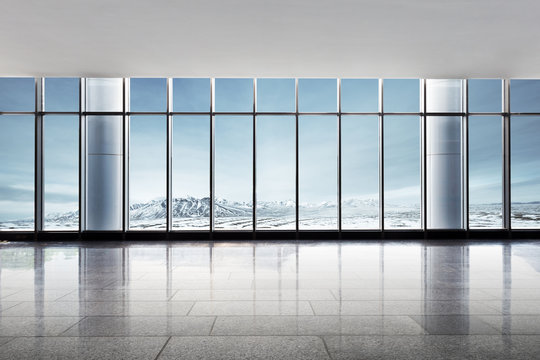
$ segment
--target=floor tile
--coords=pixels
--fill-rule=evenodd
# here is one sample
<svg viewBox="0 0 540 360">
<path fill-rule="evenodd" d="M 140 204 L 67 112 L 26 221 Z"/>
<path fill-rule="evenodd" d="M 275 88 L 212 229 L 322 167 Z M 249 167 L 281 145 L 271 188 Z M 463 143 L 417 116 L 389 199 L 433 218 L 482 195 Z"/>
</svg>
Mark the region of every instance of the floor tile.
<svg viewBox="0 0 540 360">
<path fill-rule="evenodd" d="M 0 346 L 4 345 L 5 344 L 14 339 L 14 337 L 0 337 Z"/>
<path fill-rule="evenodd" d="M 167 337 L 138 337 L 128 338 L 110 337 L 106 338 L 70 337 L 28 337 L 24 338 L 18 338 L 1 347 L 0 355 L 0 359 L 26 359 L 30 360 L 39 359 L 44 359 L 69 360 L 73 359 L 90 360 L 110 359 L 129 360 L 154 360 L 168 339 Z"/>
<path fill-rule="evenodd" d="M 73 292 L 60 298 L 56 301 L 167 301 L 175 294 L 176 290 L 167 291 L 169 290 L 85 290 L 87 291 Z"/>
<path fill-rule="evenodd" d="M 5 311 L 21 303 L 20 301 L 0 301 L 0 313 L 4 313 L 0 316 L 4 316 Z"/>
<path fill-rule="evenodd" d="M 474 359 L 498 359 L 505 360 L 510 358 L 511 348 L 507 346 L 502 336 L 458 336 L 428 335 L 426 336 L 327 336 L 323 337 L 332 358 L 336 360 L 355 359 L 385 359 L 408 360 L 451 360 Z"/>
<path fill-rule="evenodd" d="M 67 290 L 22 290 L 13 294 L 5 297 L 1 300 L 10 301 L 54 301 L 63 297 L 76 291 L 73 289 L 69 289 Z"/>
<path fill-rule="evenodd" d="M 294 317 L 288 316 L 218 316 L 211 335 L 317 335 L 342 334 L 424 334 L 424 330 L 416 323 L 407 316 L 391 316 L 387 317 L 375 316 L 298 316 Z"/>
<path fill-rule="evenodd" d="M 91 316 L 182 316 L 186 315 L 193 306 L 194 302 L 140 301 L 102 301 L 86 302 L 64 301 L 46 302 L 41 303 L 27 302 L 23 302 L 3 312 L 1 316 Z"/>
<path fill-rule="evenodd" d="M 214 317 L 118 317 L 98 316 L 96 317 L 87 317 L 78 324 L 62 335 L 67 336 L 165 336 L 204 335 L 209 335 L 215 319 Z"/>
<path fill-rule="evenodd" d="M 501 316 L 480 316 L 481 320 L 497 329 L 499 331 L 506 335 L 540 335 L 540 315 L 505 315 Z"/>
<path fill-rule="evenodd" d="M 266 301 L 263 300 L 259 301 L 197 301 L 189 313 L 190 316 L 212 315 L 216 315 L 220 316 L 225 315 L 313 315 L 313 311 L 308 301 Z M 177 303 L 173 301 L 172 304 Z"/>
<path fill-rule="evenodd" d="M 336 300 L 330 290 L 323 290 L 319 289 L 311 290 L 296 290 L 286 289 L 284 290 L 197 290 L 180 290 L 172 297 L 171 301 L 217 301 L 240 300 L 266 301 L 305 300 Z"/>
<path fill-rule="evenodd" d="M 510 359 L 521 360 L 540 359 L 540 335 L 513 335 L 508 337 L 508 344 L 511 345 L 511 356 L 507 357 Z"/>
<path fill-rule="evenodd" d="M 77 323 L 83 318 L 80 317 L 0 317 L 0 336 L 57 336 Z"/>
<path fill-rule="evenodd" d="M 291 337 L 281 336 L 245 336 L 241 337 L 235 336 L 201 336 L 199 337 L 172 337 L 160 356 L 158 360 L 180 359 L 187 360 L 192 359 L 196 360 L 203 359 L 211 360 L 216 359 L 224 360 L 249 359 L 267 360 L 274 359 L 293 359 L 297 360 L 330 359 L 322 341 L 319 337 L 305 336 L 295 336 Z"/>
<path fill-rule="evenodd" d="M 12 295 L 22 290 L 16 289 L 3 289 L 3 287 L 0 291 L 0 300 Z M 0 285 L 2 285 L 1 283 Z"/>
<path fill-rule="evenodd" d="M 428 334 L 437 335 L 470 335 L 479 334 L 486 335 L 498 334 L 502 333 L 486 322 L 482 321 L 483 317 L 479 316 L 455 315 L 422 315 L 420 316 L 410 316 L 426 330 Z"/>
</svg>

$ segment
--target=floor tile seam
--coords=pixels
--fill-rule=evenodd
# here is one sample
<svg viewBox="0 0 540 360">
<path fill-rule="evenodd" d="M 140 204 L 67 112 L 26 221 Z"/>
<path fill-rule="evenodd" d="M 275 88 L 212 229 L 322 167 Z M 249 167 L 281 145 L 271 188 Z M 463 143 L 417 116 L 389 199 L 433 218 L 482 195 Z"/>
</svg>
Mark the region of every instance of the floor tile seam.
<svg viewBox="0 0 540 360">
<path fill-rule="evenodd" d="M 197 302 L 198 301 L 192 301 L 192 304 L 185 316 L 192 316 L 190 315 Z"/>
<path fill-rule="evenodd" d="M 323 336 L 317 336 L 322 342 L 329 359 L 332 360 L 333 360 L 333 358 L 330 352 L 327 344 Z"/>
<path fill-rule="evenodd" d="M 5 311 L 14 307 L 22 304 L 26 302 L 24 301 L 13 301 L 17 303 L 16 304 L 8 306 L 7 308 L 2 308 L 0 311 L 0 318 L 2 317 L 2 313 Z"/>
<path fill-rule="evenodd" d="M 17 339 L 18 338 L 20 337 L 18 336 L 13 336 L 15 337 L 6 336 L 10 338 L 8 341 L 0 345 L 0 349 L 4 346 Z"/>
<path fill-rule="evenodd" d="M 59 304 L 64 303 L 133 303 L 140 302 L 144 303 L 153 302 L 171 303 L 178 302 L 191 302 L 195 300 L 169 300 L 163 299 L 164 300 L 151 299 L 147 300 L 125 299 L 116 299 L 94 300 L 90 300 L 86 299 L 87 300 L 67 300 L 49 301 L 54 302 Z M 33 302 L 31 301 L 25 301 L 28 302 Z"/>
<path fill-rule="evenodd" d="M 329 314 L 321 315 L 290 314 L 266 315 L 267 314 L 260 315 L 238 314 L 240 315 L 228 314 L 221 315 L 213 314 L 189 315 L 156 315 L 152 314 L 144 315 L 103 314 L 97 314 L 95 315 L 85 315 L 82 317 L 91 318 L 105 317 L 120 318 L 183 318 L 195 318 L 224 317 L 261 318 L 266 318 L 270 317 L 281 318 L 350 318 L 406 318 L 412 316 L 466 316 L 468 315 L 454 314 L 436 314 L 432 315 L 418 314 L 411 314 L 371 315 L 327 315 Z M 4 318 L 57 318 L 80 317 L 82 315 L 47 315 L 43 316 L 25 315 L 14 315 L 12 316 L 4 316 Z M 490 314 L 485 316 L 499 316 Z"/>
<path fill-rule="evenodd" d="M 218 316 L 215 316 L 209 332 L 208 336 L 212 336 L 212 332 L 214 331 L 214 328 L 218 318 Z"/>
<path fill-rule="evenodd" d="M 349 313 L 341 314 L 316 314 L 313 316 L 326 316 L 349 317 L 353 316 L 362 317 L 367 317 L 371 316 L 378 317 L 390 317 L 394 316 L 397 317 L 420 316 L 498 316 L 497 314 L 489 313 L 470 313 L 444 312 L 440 313 L 434 312 L 427 313 L 423 312 L 413 313 L 409 312 L 405 313 L 395 312 L 397 313 L 381 313 L 379 314 L 372 312 L 368 314 Z M 282 315 L 256 315 L 259 316 L 287 316 L 287 313 Z M 308 315 L 289 315 L 292 316 L 310 316 Z M 540 316 L 540 314 L 532 314 L 536 315 Z"/>
<path fill-rule="evenodd" d="M 71 329 L 73 328 L 77 325 L 81 323 L 82 321 L 86 319 L 86 316 L 85 316 L 80 319 L 80 320 L 76 322 L 72 325 L 68 327 L 68 328 L 56 335 L 56 337 L 61 335 L 67 332 Z"/>
<path fill-rule="evenodd" d="M 106 284 L 106 285 L 101 287 L 95 290 L 107 290 L 107 286 L 108 287 L 117 282 L 119 282 L 119 280 L 111 280 L 111 281 Z M 88 289 L 91 290 L 93 289 Z"/>
<path fill-rule="evenodd" d="M 17 318 L 34 318 L 38 319 L 57 318 L 68 318 L 79 317 L 83 316 L 88 318 L 101 317 L 136 318 L 147 318 L 151 317 L 158 318 L 187 318 L 206 317 L 223 316 L 221 315 L 212 315 L 208 314 L 198 315 L 158 315 L 134 315 L 112 314 L 86 314 L 84 315 L 46 315 L 42 316 L 28 315 L 15 315 L 1 316 L 0 314 L 0 319 Z M 263 316 L 290 316 L 288 315 L 260 315 Z M 227 315 L 230 316 L 245 316 L 243 315 Z"/>
<path fill-rule="evenodd" d="M 377 335 L 369 334 L 347 334 L 306 335 L 260 334 L 237 335 L 233 334 L 206 335 L 202 334 L 176 335 L 94 335 L 69 335 L 65 336 L 61 335 L 28 335 L 6 336 L 7 337 L 12 338 L 10 341 L 20 338 L 30 339 L 31 338 L 49 338 L 53 339 L 64 338 L 102 338 L 106 339 L 111 338 L 158 338 L 173 337 L 177 338 L 196 337 L 204 338 L 205 337 L 252 337 L 256 338 L 271 337 L 340 337 L 344 336 L 351 337 L 372 337 L 374 336 L 392 338 L 393 337 L 400 338 L 409 337 L 407 338 L 428 337 L 446 337 L 450 336 L 461 337 L 507 337 L 511 338 L 515 335 L 497 334 L 468 334 L 470 335 L 456 334 L 449 335 L 441 334 L 381 334 Z M 526 337 L 540 337 L 540 335 L 534 334 L 521 334 L 515 336 Z"/>
<path fill-rule="evenodd" d="M 313 316 L 317 316 L 317 313 L 316 313 L 314 308 L 311 302 L 311 300 L 309 300 L 308 303 L 310 307 L 312 312 L 313 312 Z"/>
<path fill-rule="evenodd" d="M 232 337 L 237 336 L 245 337 L 250 336 L 255 336 L 264 337 L 268 336 L 281 337 L 285 336 L 294 337 L 325 337 L 338 336 L 340 337 L 345 336 L 349 337 L 362 336 L 395 336 L 393 337 L 411 336 L 411 337 L 415 336 L 419 337 L 427 335 L 426 333 L 415 334 L 410 332 L 408 333 L 405 332 L 401 333 L 388 333 L 383 331 L 373 332 L 349 332 L 345 333 L 327 332 L 314 332 L 304 331 L 300 332 L 295 332 L 272 333 L 264 334 L 238 333 L 224 335 L 226 334 L 214 334 L 208 335 L 213 337 L 216 336 L 228 336 Z M 174 336 L 183 336 L 181 335 L 171 335 Z M 192 335 L 195 336 L 202 336 L 200 335 Z M 191 336 L 190 334 L 185 336 Z M 491 335 L 489 334 L 483 334 L 486 335 Z"/>
<path fill-rule="evenodd" d="M 156 302 L 167 304 L 168 303 L 190 303 L 195 300 L 73 300 L 51 301 L 37 301 L 23 300 L 18 303 L 34 303 L 45 304 L 43 303 L 52 304 L 77 303 L 117 303 L 122 302 L 126 303 L 141 302 L 141 303 Z"/>
<path fill-rule="evenodd" d="M 158 360 L 161 355 L 170 341 L 172 337 L 173 336 L 169 336 L 154 359 L 154 360 Z"/>
<path fill-rule="evenodd" d="M 169 302 L 170 302 L 179 291 L 178 289 L 174 290 L 176 289 L 169 289 L 173 291 L 172 292 L 172 293 L 169 297 L 168 296 L 166 301 Z M 170 290 L 168 289 L 167 289 L 168 292 Z"/>
<path fill-rule="evenodd" d="M 161 319 L 166 318 L 188 318 L 192 319 L 198 317 L 204 318 L 208 318 L 215 317 L 215 315 L 200 315 L 196 316 L 178 315 L 123 315 L 113 314 L 109 315 L 105 314 L 103 315 L 84 315 L 85 318 L 104 318 L 102 317 L 109 318 L 157 318 Z M 53 318 L 57 317 L 61 318 L 70 317 L 80 317 L 78 316 L 37 316 L 39 317 L 33 316 L 10 316 L 10 318 L 22 317 L 37 318 Z"/>
<path fill-rule="evenodd" d="M 31 289 L 19 289 L 21 290 L 16 290 L 15 292 L 11 294 L 0 298 L 0 301 L 10 301 L 5 299 L 8 298 L 21 292 L 27 290 L 33 290 Z"/>
<path fill-rule="evenodd" d="M 80 290 L 78 289 L 74 289 L 76 290 L 73 290 L 64 295 L 54 299 L 55 300 L 51 300 L 54 302 L 59 301 L 61 301 L 59 300 L 67 296 L 71 295 L 71 294 L 76 292 Z"/>
</svg>

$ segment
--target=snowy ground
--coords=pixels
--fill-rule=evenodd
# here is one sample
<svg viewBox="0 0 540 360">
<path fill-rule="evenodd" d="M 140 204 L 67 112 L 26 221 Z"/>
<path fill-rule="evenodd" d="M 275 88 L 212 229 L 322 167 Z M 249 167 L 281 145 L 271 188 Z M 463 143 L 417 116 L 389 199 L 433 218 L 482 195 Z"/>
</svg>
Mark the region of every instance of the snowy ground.
<svg viewBox="0 0 540 360">
<path fill-rule="evenodd" d="M 326 204 L 322 207 L 300 206 L 299 226 L 301 230 L 327 230 L 337 229 L 337 207 Z M 378 229 L 379 225 L 378 208 L 376 205 L 362 208 L 344 207 L 342 211 L 342 228 L 346 230 Z M 420 208 L 412 207 L 386 206 L 385 211 L 385 229 L 420 229 Z M 501 204 L 470 204 L 469 220 L 471 228 L 502 228 Z M 282 212 L 265 210 L 258 212 L 257 229 L 264 230 L 295 230 L 295 212 L 289 208 Z M 540 228 L 540 204 L 514 204 L 512 208 L 512 228 Z M 252 230 L 252 214 L 244 212 L 242 216 L 215 216 L 215 230 Z M 207 230 L 209 226 L 209 216 L 194 216 L 192 217 L 174 217 L 172 226 L 172 230 Z M 78 229 L 78 216 L 69 217 L 62 217 L 46 219 L 44 229 L 53 231 Z M 138 230 L 165 230 L 165 217 L 155 219 L 132 219 L 129 229 Z M 34 225 L 31 219 L 0 222 L 0 230 L 33 230 Z"/>
</svg>

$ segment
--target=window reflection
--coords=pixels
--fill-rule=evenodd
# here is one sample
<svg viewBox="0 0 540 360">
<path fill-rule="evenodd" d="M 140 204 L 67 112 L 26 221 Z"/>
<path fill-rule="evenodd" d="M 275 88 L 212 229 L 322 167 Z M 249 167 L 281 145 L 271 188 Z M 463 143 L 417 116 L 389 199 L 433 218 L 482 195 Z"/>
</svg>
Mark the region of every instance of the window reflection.
<svg viewBox="0 0 540 360">
<path fill-rule="evenodd" d="M 299 121 L 299 229 L 337 229 L 337 152 L 338 148 L 337 137 L 337 116 L 316 116 L 300 116 Z"/>
<path fill-rule="evenodd" d="M 421 216 L 420 212 L 421 196 L 421 174 L 420 167 L 421 163 L 420 150 L 420 118 L 416 116 L 384 116 L 384 123 L 384 197 L 385 201 L 384 208 L 384 228 L 421 228 Z"/>
<path fill-rule="evenodd" d="M 497 116 L 470 116 L 468 121 L 469 153 L 469 227 L 474 228 L 502 228 L 502 118 Z"/>
<path fill-rule="evenodd" d="M 215 134 L 215 188 L 214 221 L 215 229 L 232 230 L 249 230 L 253 229 L 252 212 L 253 148 L 252 144 L 253 130 L 253 116 L 226 116 L 215 116 L 214 122 Z"/>
<path fill-rule="evenodd" d="M 172 229 L 177 230 L 209 230 L 210 222 L 210 196 L 209 192 L 210 186 L 210 115 L 186 116 L 173 116 L 172 163 Z"/>
<path fill-rule="evenodd" d="M 341 123 L 341 144 L 342 218 L 342 229 L 375 229 L 379 227 L 379 116 L 342 116 Z"/>
<path fill-rule="evenodd" d="M 129 209 L 129 229 L 166 229 L 166 118 L 162 116 L 130 116 L 130 124 L 129 193 L 130 204 Z"/>
<path fill-rule="evenodd" d="M 257 193 L 257 229 L 283 229 L 294 230 L 296 226 L 296 203 L 295 199 L 296 169 L 296 129 L 295 116 L 258 116 L 256 126 L 257 133 L 256 137 Z"/>
<path fill-rule="evenodd" d="M 79 226 L 79 214 L 78 209 L 79 189 L 78 185 L 79 177 L 78 161 L 79 157 L 79 143 L 78 139 L 79 123 L 79 117 L 70 115 L 52 115 L 44 117 L 44 224 L 44 230 L 77 230 Z"/>
<path fill-rule="evenodd" d="M 540 174 L 537 169 L 540 169 L 540 143 L 538 140 L 538 134 L 540 134 L 540 117 L 522 116 L 513 116 L 511 119 L 511 194 L 512 198 L 511 209 L 511 224 L 512 228 L 536 228 L 540 227 Z"/>
<path fill-rule="evenodd" d="M 33 230 L 34 224 L 34 116 L 22 115 L 0 115 L 0 122 L 0 230 Z"/>
</svg>

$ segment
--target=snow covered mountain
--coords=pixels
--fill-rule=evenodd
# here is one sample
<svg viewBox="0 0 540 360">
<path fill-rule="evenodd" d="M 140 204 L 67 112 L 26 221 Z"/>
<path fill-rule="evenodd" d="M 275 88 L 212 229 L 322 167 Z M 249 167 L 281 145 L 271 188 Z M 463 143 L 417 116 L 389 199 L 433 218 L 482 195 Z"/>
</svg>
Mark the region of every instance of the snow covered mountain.
<svg viewBox="0 0 540 360">
<path fill-rule="evenodd" d="M 208 227 L 210 211 L 210 198 L 185 197 L 172 199 L 173 228 L 184 228 L 203 229 Z M 346 228 L 377 228 L 379 211 L 378 199 L 344 199 L 342 206 L 342 225 Z M 252 202 L 237 202 L 219 198 L 215 202 L 214 212 L 216 228 L 243 227 L 252 228 Z M 268 224 L 268 228 L 294 228 L 296 210 L 295 201 L 286 201 L 264 202 L 260 200 L 257 204 L 258 227 L 263 228 Z M 163 198 L 147 202 L 130 205 L 130 228 L 146 228 L 165 229 L 166 202 Z M 335 228 L 337 213 L 336 203 L 330 202 L 300 204 L 300 219 L 303 227 L 321 228 L 325 219 L 331 222 L 330 227 Z M 385 205 L 385 223 L 387 227 L 420 227 L 420 206 Z M 471 227 L 501 228 L 501 204 L 471 204 L 469 215 Z M 537 227 L 540 220 L 540 202 L 512 203 L 512 223 L 514 227 Z M 78 230 L 78 210 L 62 213 L 48 213 L 45 218 L 45 226 L 47 230 Z M 0 230 L 21 229 L 33 230 L 34 225 L 33 218 L 8 221 L 0 221 Z"/>
</svg>

